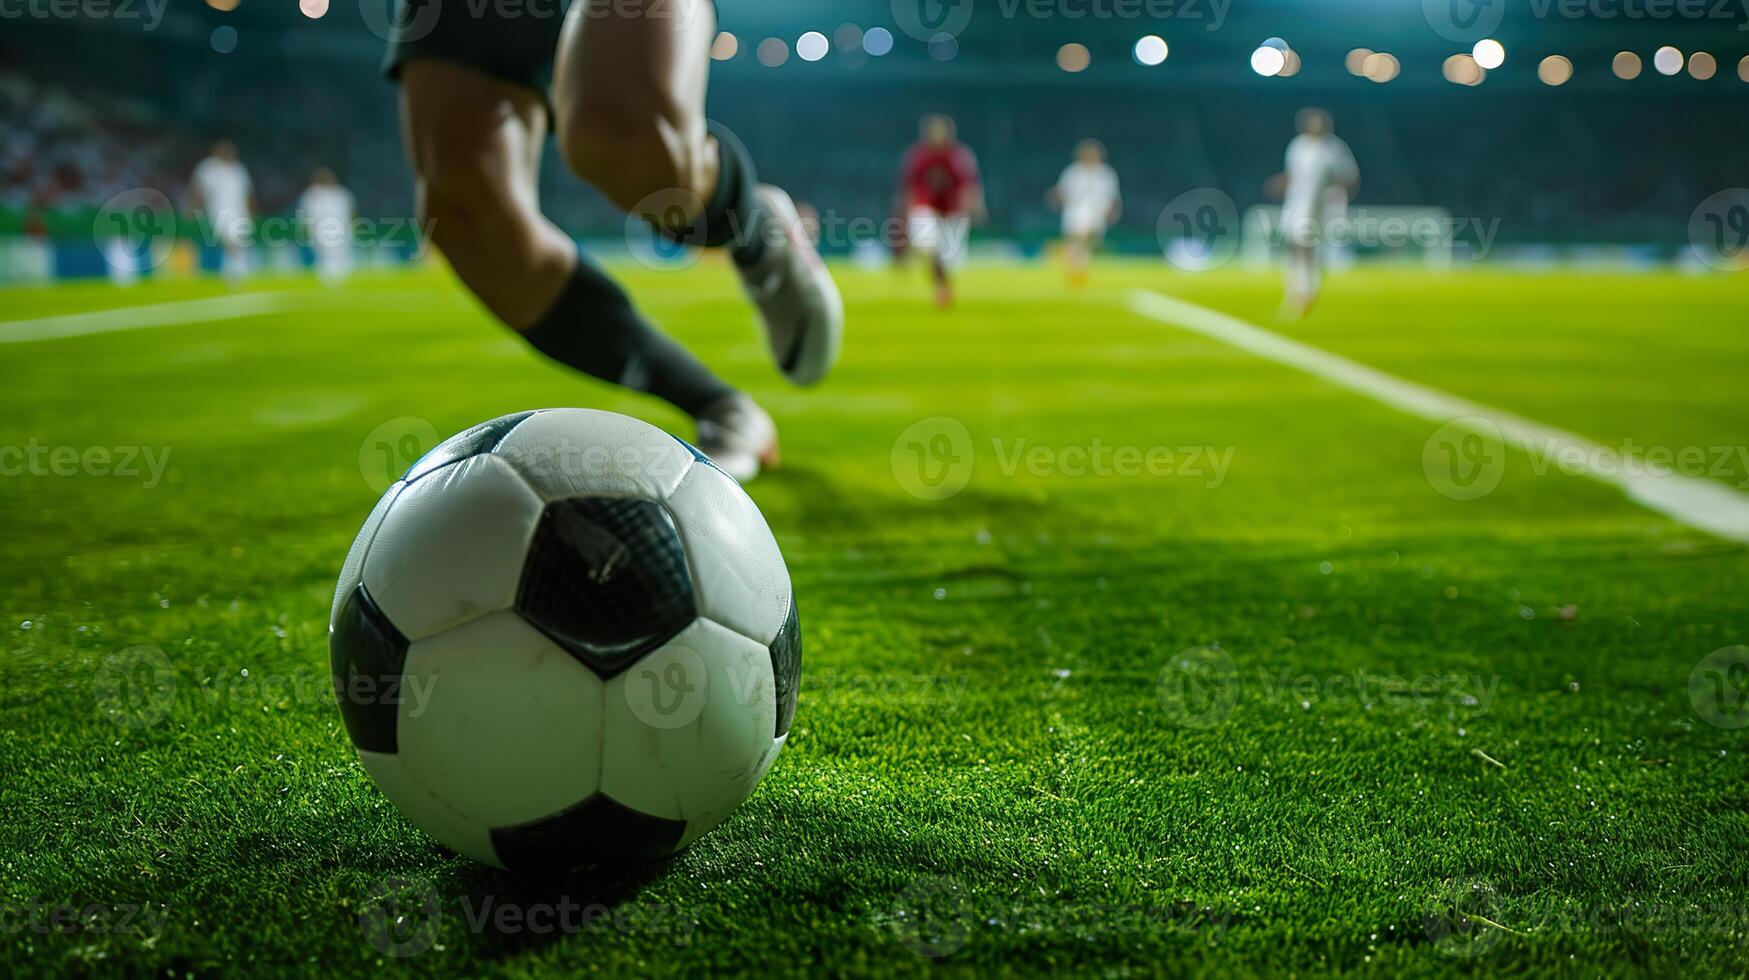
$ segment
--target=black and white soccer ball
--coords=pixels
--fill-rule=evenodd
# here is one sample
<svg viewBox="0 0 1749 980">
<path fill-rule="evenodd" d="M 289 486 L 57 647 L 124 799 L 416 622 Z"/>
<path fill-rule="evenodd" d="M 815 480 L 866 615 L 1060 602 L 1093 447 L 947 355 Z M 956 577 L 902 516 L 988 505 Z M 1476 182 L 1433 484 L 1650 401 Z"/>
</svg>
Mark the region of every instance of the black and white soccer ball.
<svg viewBox="0 0 1749 980">
<path fill-rule="evenodd" d="M 793 717 L 802 657 L 799 620 L 785 563 L 763 515 L 737 484 L 690 445 L 646 423 L 607 412 L 568 409 L 516 414 L 468 429 L 423 456 L 385 495 L 365 522 L 340 575 L 330 623 L 331 666 L 346 730 L 377 785 L 414 823 L 457 852 L 509 870 L 560 870 L 623 858 L 659 858 L 684 848 L 725 819 L 757 786 L 783 745 Z"/>
</svg>

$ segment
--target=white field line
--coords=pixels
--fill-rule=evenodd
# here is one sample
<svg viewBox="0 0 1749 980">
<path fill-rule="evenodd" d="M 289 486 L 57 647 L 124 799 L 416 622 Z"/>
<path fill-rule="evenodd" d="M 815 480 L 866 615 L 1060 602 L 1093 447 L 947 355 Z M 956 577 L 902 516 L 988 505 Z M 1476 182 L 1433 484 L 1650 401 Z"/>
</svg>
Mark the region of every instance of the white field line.
<svg viewBox="0 0 1749 980">
<path fill-rule="evenodd" d="M 1494 423 L 1504 440 L 1534 455 L 1563 460 L 1570 453 L 1584 458 L 1584 472 L 1593 479 L 1618 487 L 1630 500 L 1677 521 L 1733 541 L 1749 542 L 1749 498 L 1721 483 L 1677 473 L 1649 471 L 1648 467 L 1598 466 L 1599 459 L 1620 459 L 1619 454 L 1583 437 L 1391 375 L 1203 307 L 1147 290 L 1132 291 L 1130 309 L 1148 318 L 1185 329 L 1307 373 L 1423 419 L 1442 424 L 1470 419 Z"/>
<path fill-rule="evenodd" d="M 31 342 L 113 332 L 246 318 L 280 312 L 288 307 L 291 294 L 282 292 L 261 292 L 109 309 L 28 320 L 0 321 L 0 344 Z"/>
</svg>

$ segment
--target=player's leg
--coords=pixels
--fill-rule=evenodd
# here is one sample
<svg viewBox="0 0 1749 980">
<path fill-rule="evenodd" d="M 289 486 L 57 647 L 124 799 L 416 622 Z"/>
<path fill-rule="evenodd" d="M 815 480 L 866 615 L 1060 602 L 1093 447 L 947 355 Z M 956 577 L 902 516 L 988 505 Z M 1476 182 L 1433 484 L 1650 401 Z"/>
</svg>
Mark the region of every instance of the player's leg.
<svg viewBox="0 0 1749 980">
<path fill-rule="evenodd" d="M 809 385 L 821 379 L 836 359 L 842 333 L 843 303 L 788 195 L 774 187 L 758 185 L 750 154 L 730 130 L 707 120 L 704 110 L 712 41 L 717 29 L 711 0 L 622 0 L 612 5 L 573 3 L 561 37 L 553 92 L 560 146 L 570 167 L 628 213 L 644 217 L 666 236 L 688 244 L 726 248 L 763 320 L 774 359 L 792 382 Z"/>
<path fill-rule="evenodd" d="M 733 389 L 645 320 L 618 286 L 578 252 L 575 243 L 542 215 L 538 207 L 536 177 L 546 118 L 543 101 L 536 91 L 442 59 L 411 60 L 401 68 L 403 109 L 408 153 L 415 169 L 421 222 L 461 279 L 493 314 L 548 356 L 594 377 L 661 397 L 697 419 L 734 394 Z"/>
<path fill-rule="evenodd" d="M 911 208 L 907 217 L 909 250 L 924 255 L 928 261 L 934 288 L 935 302 L 938 307 L 945 309 L 953 304 L 953 291 L 947 260 L 949 242 L 947 240 L 948 218 L 927 205 L 919 204 Z"/>
</svg>

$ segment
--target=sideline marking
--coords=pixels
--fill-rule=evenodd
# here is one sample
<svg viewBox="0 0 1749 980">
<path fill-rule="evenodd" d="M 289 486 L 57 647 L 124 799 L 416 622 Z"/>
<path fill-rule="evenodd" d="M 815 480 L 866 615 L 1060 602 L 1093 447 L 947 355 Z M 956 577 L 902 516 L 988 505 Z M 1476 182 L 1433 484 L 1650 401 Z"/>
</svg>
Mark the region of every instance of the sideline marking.
<svg viewBox="0 0 1749 980">
<path fill-rule="evenodd" d="M 28 320 L 0 321 L 0 344 L 30 342 L 114 332 L 245 318 L 280 312 L 288 308 L 287 298 L 292 294 L 284 292 L 260 292 L 108 309 Z"/>
<path fill-rule="evenodd" d="M 1718 482 L 1677 473 L 1625 472 L 1623 467 L 1598 468 L 1598 455 L 1621 456 L 1581 436 L 1412 382 L 1280 335 L 1225 314 L 1148 290 L 1133 290 L 1129 308 L 1142 316 L 1197 333 L 1275 362 L 1298 369 L 1412 415 L 1443 424 L 1475 416 L 1495 424 L 1504 440 L 1536 456 L 1547 452 L 1552 460 L 1573 449 L 1582 454 L 1586 476 L 1617 487 L 1632 501 L 1679 522 L 1733 541 L 1749 543 L 1749 498 Z"/>
</svg>

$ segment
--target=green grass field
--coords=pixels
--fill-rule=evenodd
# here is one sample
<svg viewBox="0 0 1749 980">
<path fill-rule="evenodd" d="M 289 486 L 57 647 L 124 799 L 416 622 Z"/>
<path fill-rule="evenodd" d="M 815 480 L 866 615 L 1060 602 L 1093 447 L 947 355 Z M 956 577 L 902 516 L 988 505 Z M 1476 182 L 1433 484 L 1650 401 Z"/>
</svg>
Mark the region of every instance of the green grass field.
<svg viewBox="0 0 1749 980">
<path fill-rule="evenodd" d="M 1303 325 L 1275 327 L 1276 278 L 1111 264 L 1075 294 L 1048 268 L 974 268 L 952 314 L 929 309 L 920 280 L 846 271 L 852 330 L 838 375 L 812 393 L 780 384 L 725 267 L 627 275 L 649 311 L 769 406 L 782 427 L 787 468 L 749 487 L 783 544 L 806 626 L 802 698 L 789 744 L 755 797 L 713 834 L 669 865 L 540 883 L 513 881 L 447 852 L 404 821 L 356 763 L 327 684 L 326 617 L 340 558 L 400 456 L 475 422 L 524 408 L 579 405 L 629 412 L 688 435 L 675 413 L 536 361 L 437 272 L 370 276 L 337 293 L 289 282 L 272 315 L 1 346 L 0 446 L 17 448 L 0 483 L 0 973 L 372 973 L 388 965 L 427 974 L 681 973 L 996 974 L 1644 973 L 1740 976 L 1749 953 L 1749 727 L 1745 658 L 1702 659 L 1749 640 L 1749 552 L 1633 504 L 1618 490 L 1509 452 L 1494 492 L 1466 501 L 1441 493 L 1422 465 L 1436 424 L 1130 311 L 1129 289 L 1151 288 L 1238 316 L 1388 372 L 1614 446 L 1707 449 L 1706 478 L 1737 488 L 1749 439 L 1749 278 L 1360 272 L 1333 279 L 1323 306 Z M 0 291 L 5 321 L 223 295 L 213 284 L 168 283 L 119 292 L 101 285 Z"/>
</svg>

